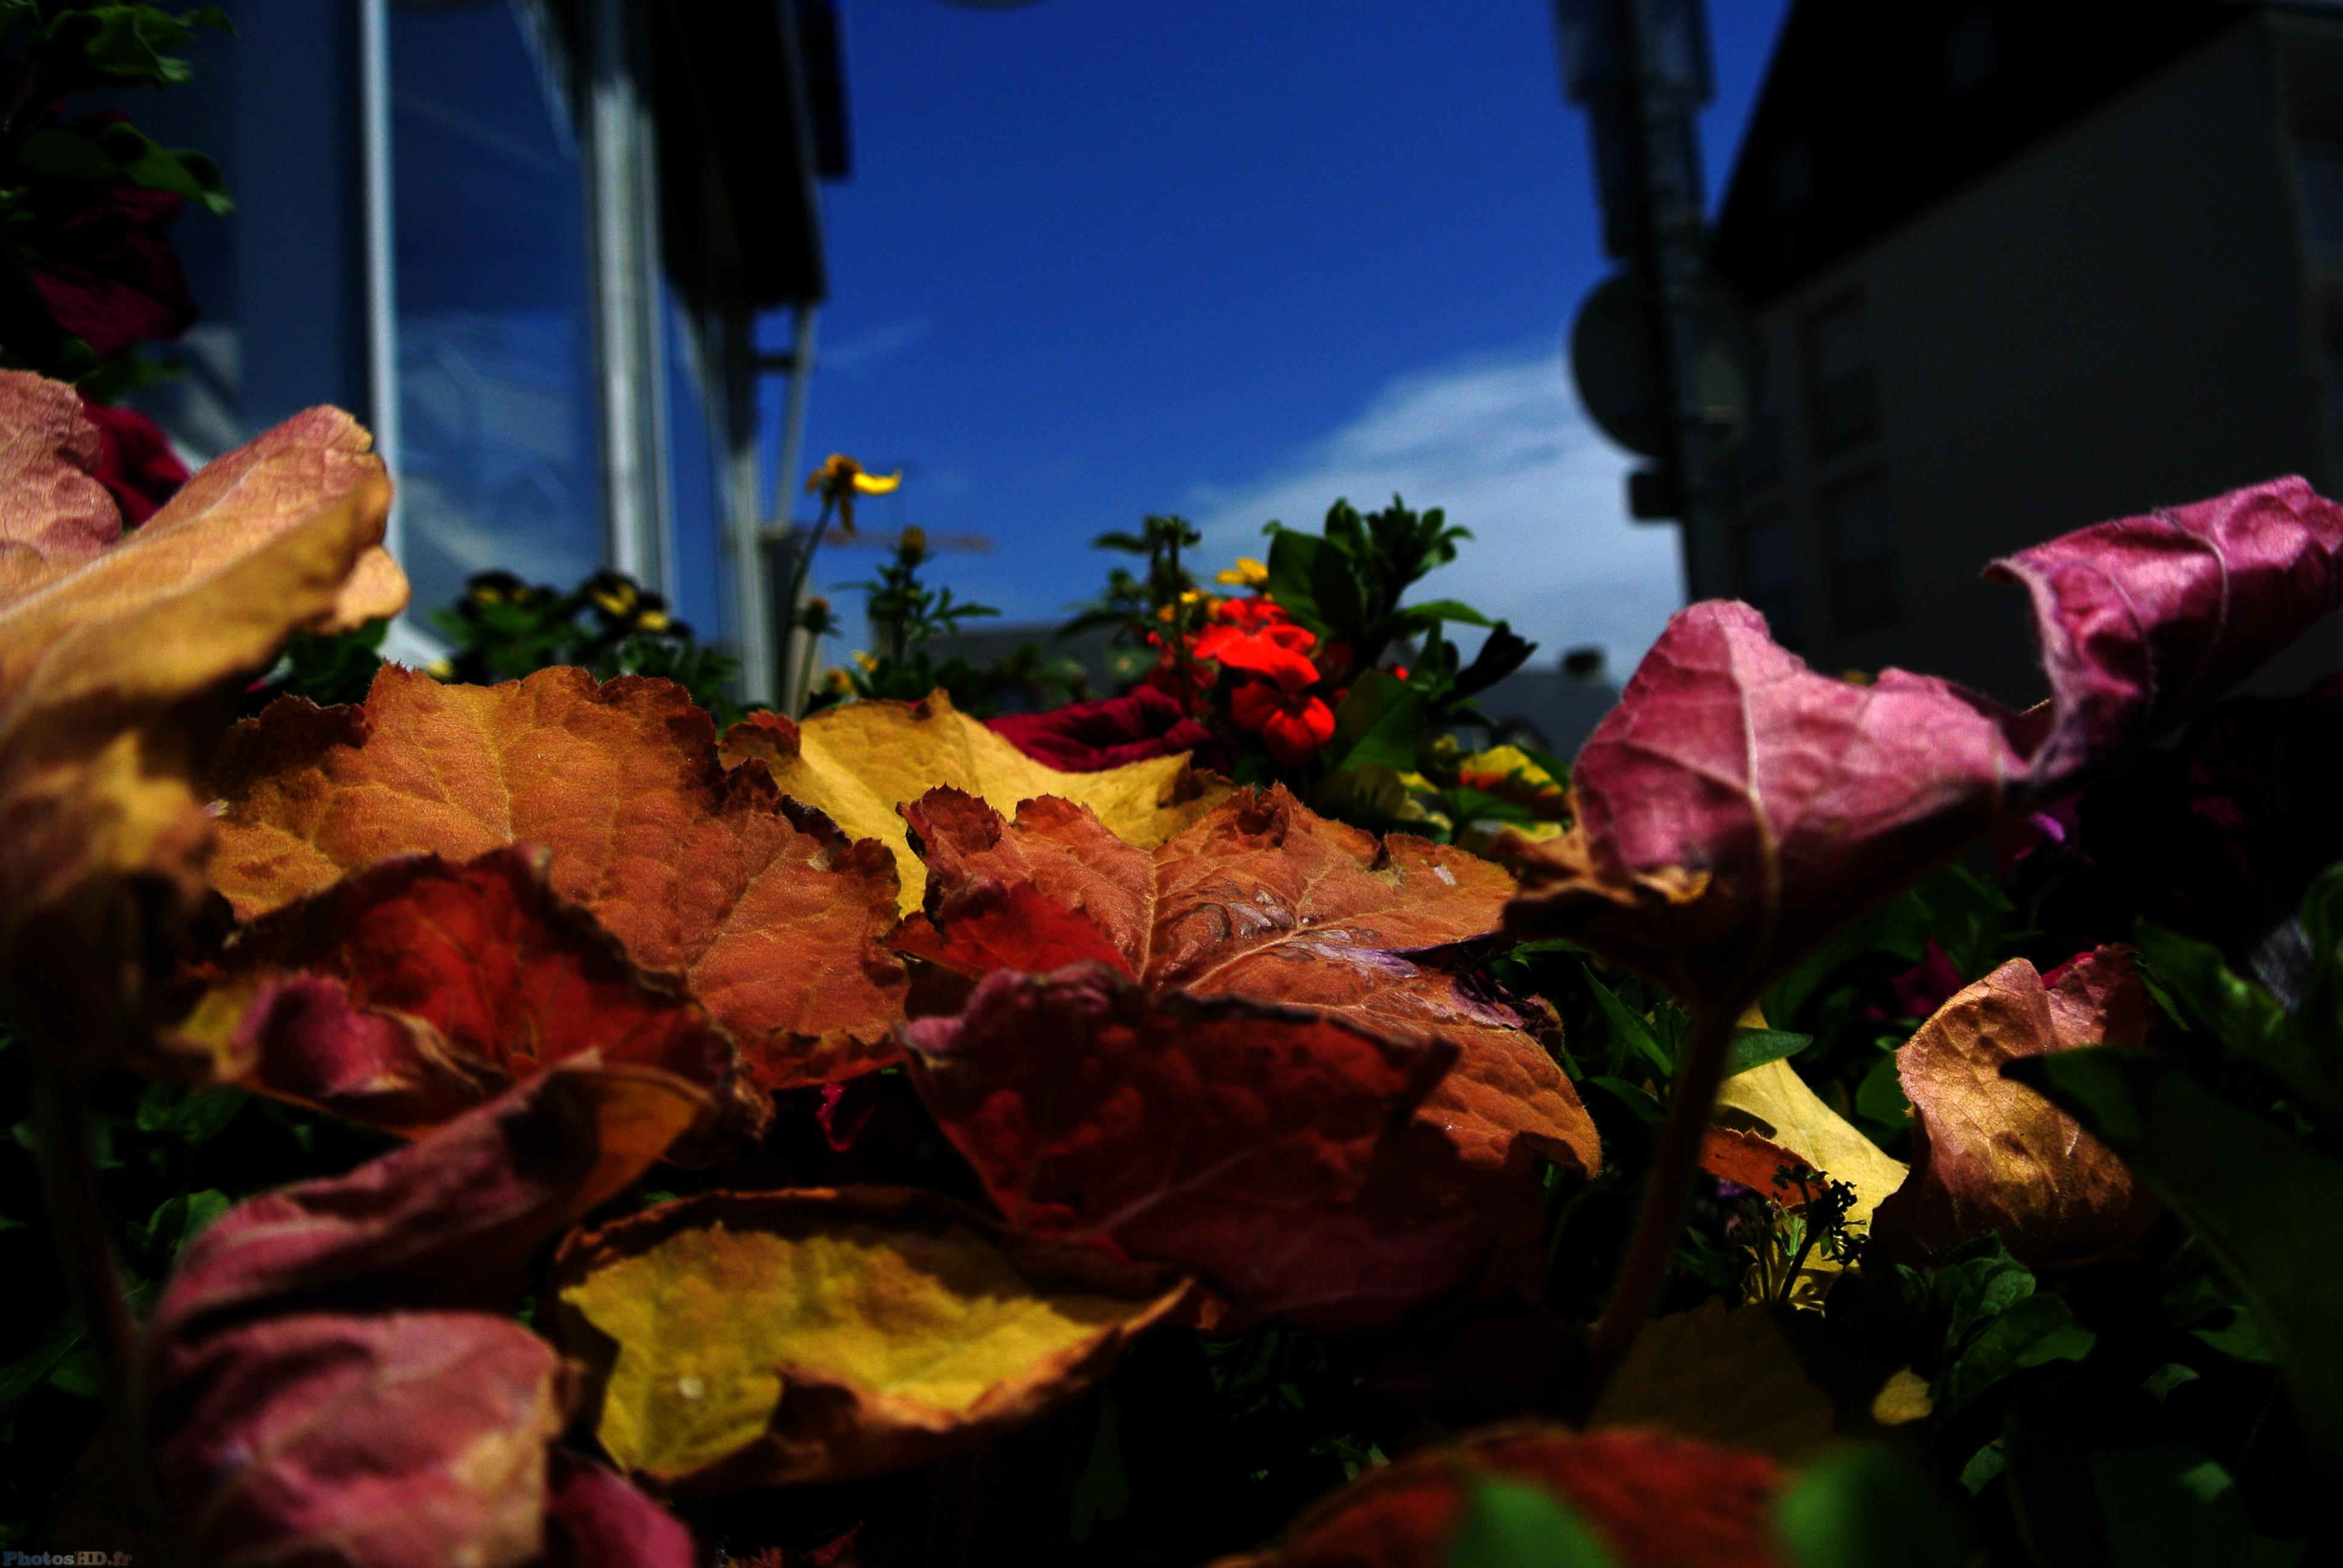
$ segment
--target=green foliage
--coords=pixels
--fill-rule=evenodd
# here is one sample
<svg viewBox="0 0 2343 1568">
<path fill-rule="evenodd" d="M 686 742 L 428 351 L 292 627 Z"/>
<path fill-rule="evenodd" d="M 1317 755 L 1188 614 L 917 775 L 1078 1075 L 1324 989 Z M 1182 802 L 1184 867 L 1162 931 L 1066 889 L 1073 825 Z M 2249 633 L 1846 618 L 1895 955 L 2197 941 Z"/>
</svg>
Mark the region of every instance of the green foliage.
<svg viewBox="0 0 2343 1568">
<path fill-rule="evenodd" d="M 362 702 L 374 677 L 383 661 L 379 653 L 390 623 L 377 620 L 350 632 L 329 636 L 302 634 L 295 637 L 271 677 L 243 695 L 238 710 L 246 716 L 256 713 L 280 696 L 300 696 L 323 706 Z"/>
<path fill-rule="evenodd" d="M 1882 1445 L 1865 1444 L 1836 1450 L 1807 1469 L 1776 1503 L 1776 1532 L 1797 1568 L 1960 1568 L 1970 1560 L 1966 1533 L 1919 1469 L 1906 1456 Z"/>
<path fill-rule="evenodd" d="M 1595 1533 L 1560 1497 L 1548 1489 L 1483 1476 L 1474 1483 L 1467 1508 L 1448 1556 L 1450 1568 L 1616 1568 L 1618 1561 Z"/>
<path fill-rule="evenodd" d="M 292 1181 L 341 1171 L 388 1146 L 391 1140 L 337 1121 L 229 1090 L 191 1091 L 116 1071 L 100 1080 L 90 1129 L 93 1153 L 108 1212 L 116 1217 L 110 1238 L 135 1309 L 149 1308 L 156 1284 L 197 1235 L 236 1201 Z M 21 1548 L 32 1539 L 32 1525 L 65 1496 L 100 1418 L 96 1366 L 54 1262 L 55 1249 L 35 1164 L 37 1143 L 31 1119 L 31 1047 L 0 1022 L 0 1269 L 13 1284 L 0 1298 L 0 1545 Z"/>
<path fill-rule="evenodd" d="M 643 590 L 625 575 L 606 568 L 569 591 L 525 583 L 508 572 L 494 571 L 475 575 L 457 606 L 433 613 L 432 621 L 454 647 L 442 678 L 481 685 L 518 678 L 542 668 L 566 665 L 582 667 L 604 680 L 626 674 L 656 677 L 680 684 L 722 726 L 735 721 L 745 712 L 726 689 L 738 669 L 737 660 L 698 640 L 689 625 L 671 617 L 661 596 Z"/>
<path fill-rule="evenodd" d="M 1119 565 L 1110 569 L 1107 586 L 1099 598 L 1075 607 L 1075 614 L 1057 630 L 1061 640 L 1102 628 L 1111 628 L 1109 669 L 1119 682 L 1135 682 L 1156 663 L 1161 649 L 1176 660 L 1187 658 L 1185 639 L 1206 625 L 1209 612 L 1193 574 L 1182 562 L 1182 551 L 1202 543 L 1202 534 L 1184 518 L 1174 515 L 1149 515 L 1139 532 L 1111 531 L 1095 537 L 1091 548 L 1143 558 L 1146 563 L 1142 576 Z"/>
<path fill-rule="evenodd" d="M 960 710 L 981 719 L 994 716 L 1012 692 L 1025 707 L 1052 708 L 1086 695 L 1087 680 L 1078 659 L 1048 658 L 1037 642 L 1026 642 L 1003 658 L 982 665 L 956 655 L 939 663 L 925 646 L 933 638 L 960 632 L 964 621 L 998 615 L 993 607 L 957 600 L 949 587 L 930 587 L 921 578 L 920 568 L 930 558 L 923 530 L 906 528 L 876 580 L 855 585 L 866 590 L 865 607 L 879 645 L 874 652 L 857 656 L 855 669 L 845 672 L 846 689 L 832 689 L 820 697 L 831 701 L 846 696 L 917 701 L 941 687 Z M 799 625 L 819 637 L 839 629 L 825 600 L 814 600 Z"/>
<path fill-rule="evenodd" d="M 7 0 L 0 5 L 0 67 L 5 68 L 7 136 L 0 140 L 0 363 L 86 385 L 95 395 L 111 396 L 156 373 L 136 361 L 135 347 L 102 366 L 96 350 L 55 314 L 35 282 L 36 274 L 52 266 L 102 269 L 114 258 L 92 256 L 74 226 L 120 188 L 166 193 L 223 213 L 233 207 L 218 165 L 201 151 L 162 147 L 119 115 L 90 115 L 62 120 L 59 107 L 74 95 L 137 86 L 167 87 L 186 81 L 190 69 L 179 55 L 203 28 L 232 32 L 225 14 L 211 5 L 179 14 L 151 5 L 87 0 Z M 144 264 L 125 256 L 127 273 Z"/>
</svg>

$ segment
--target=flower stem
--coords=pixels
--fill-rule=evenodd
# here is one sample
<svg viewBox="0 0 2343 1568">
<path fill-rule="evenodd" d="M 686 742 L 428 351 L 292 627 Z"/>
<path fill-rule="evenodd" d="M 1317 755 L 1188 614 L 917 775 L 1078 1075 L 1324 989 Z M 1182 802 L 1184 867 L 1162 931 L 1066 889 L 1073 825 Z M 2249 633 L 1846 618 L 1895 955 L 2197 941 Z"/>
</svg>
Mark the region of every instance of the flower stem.
<svg viewBox="0 0 2343 1568">
<path fill-rule="evenodd" d="M 1618 1369 L 1649 1314 L 1674 1255 L 1734 1034 L 1735 1010 L 1705 1007 L 1694 1012 L 1689 1042 L 1675 1073 L 1670 1109 L 1646 1187 L 1635 1232 L 1609 1301 L 1589 1336 L 1590 1372 L 1585 1402 L 1590 1408 Z"/>
<path fill-rule="evenodd" d="M 63 1042 L 51 1039 L 35 1041 L 34 1106 L 37 1149 L 49 1221 L 68 1291 L 100 1369 L 109 1423 L 121 1447 L 122 1472 L 134 1478 L 134 1509 L 148 1527 L 159 1521 L 143 1433 L 139 1333 L 108 1239 L 110 1227 L 90 1151 L 88 1067 Z"/>
</svg>

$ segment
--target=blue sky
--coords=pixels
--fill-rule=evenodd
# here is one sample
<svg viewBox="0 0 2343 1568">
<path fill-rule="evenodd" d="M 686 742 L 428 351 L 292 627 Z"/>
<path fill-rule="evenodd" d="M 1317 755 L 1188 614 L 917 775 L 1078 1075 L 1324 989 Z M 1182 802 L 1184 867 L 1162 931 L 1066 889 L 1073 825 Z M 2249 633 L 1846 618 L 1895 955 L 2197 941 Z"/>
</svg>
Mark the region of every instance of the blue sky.
<svg viewBox="0 0 2343 1568">
<path fill-rule="evenodd" d="M 1584 425 L 1560 354 L 1575 304 L 1604 274 L 1583 118 L 1562 100 L 1545 0 L 1047 0 L 1012 10 L 966 9 L 930 0 L 843 0 L 856 169 L 827 201 L 832 297 L 822 316 L 807 461 L 837 448 L 909 476 L 900 496 L 870 508 L 871 522 L 990 537 L 993 552 L 944 557 L 940 578 L 1020 619 L 1051 618 L 1095 589 L 1108 563 L 1086 540 L 1151 511 L 1180 511 L 1205 526 L 1212 565 L 1251 552 L 1267 518 L 1314 525 L 1335 495 L 1443 506 L 1481 538 L 1431 588 L 1480 602 L 1546 646 L 1604 643 L 1620 668 L 1637 658 L 1681 596 L 1674 530 L 1628 523 L 1619 491 L 1627 459 Z M 1722 183 L 1787 0 L 1710 0 L 1719 91 L 1704 126 L 1712 191 Z M 840 549 L 822 563 L 826 583 L 864 576 L 872 555 Z"/>
</svg>

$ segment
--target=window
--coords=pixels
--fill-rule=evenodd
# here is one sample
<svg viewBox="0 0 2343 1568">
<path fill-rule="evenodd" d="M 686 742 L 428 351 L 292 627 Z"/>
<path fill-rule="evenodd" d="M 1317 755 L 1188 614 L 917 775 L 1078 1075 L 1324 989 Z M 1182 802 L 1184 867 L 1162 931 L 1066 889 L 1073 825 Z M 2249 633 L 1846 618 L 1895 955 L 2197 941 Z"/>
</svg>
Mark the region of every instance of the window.
<svg viewBox="0 0 2343 1568">
<path fill-rule="evenodd" d="M 1840 634 L 1858 633 L 1893 623 L 1900 613 L 1893 518 L 1884 479 L 1874 474 L 1840 486 L 1824 495 L 1821 514 L 1828 547 L 1835 624 Z"/>
<path fill-rule="evenodd" d="M 1753 520 L 1741 527 L 1737 539 L 1739 597 L 1765 616 L 1776 641 L 1795 649 L 1803 644 L 1798 608 L 1795 539 L 1787 518 L 1777 514 Z"/>
<path fill-rule="evenodd" d="M 591 286 L 582 158 L 568 105 L 568 71 L 540 0 L 506 0 L 449 7 L 405 0 L 392 10 L 391 54 L 403 552 L 418 612 L 451 603 L 470 574 L 494 568 L 567 588 L 605 560 Z"/>
<path fill-rule="evenodd" d="M 201 316 L 185 337 L 156 354 L 179 374 L 140 389 L 134 398 L 194 457 L 207 461 L 307 407 L 331 401 L 364 416 L 368 408 L 357 7 L 301 0 L 229 0 L 224 6 L 239 35 L 200 31 L 188 50 L 192 79 L 169 92 L 126 95 L 119 101 L 144 130 L 166 146 L 196 147 L 218 158 L 237 206 L 217 216 L 190 203 L 171 233 Z"/>
<path fill-rule="evenodd" d="M 1806 323 L 1805 353 L 1814 446 L 1817 457 L 1830 457 L 1873 438 L 1878 431 L 1873 373 L 1860 299 L 1849 297 L 1818 312 Z"/>
<path fill-rule="evenodd" d="M 1761 494 L 1780 486 L 1784 474 L 1778 407 L 1770 400 L 1755 411 L 1742 443 L 1730 457 L 1730 470 L 1737 490 L 1744 495 Z"/>
<path fill-rule="evenodd" d="M 707 362 L 707 337 L 670 285 L 662 285 L 666 314 L 662 335 L 667 363 L 666 414 L 670 526 L 673 543 L 673 577 L 668 596 L 672 609 L 703 638 L 729 640 L 730 618 L 724 597 L 722 453 L 718 439 L 712 380 Z"/>
</svg>

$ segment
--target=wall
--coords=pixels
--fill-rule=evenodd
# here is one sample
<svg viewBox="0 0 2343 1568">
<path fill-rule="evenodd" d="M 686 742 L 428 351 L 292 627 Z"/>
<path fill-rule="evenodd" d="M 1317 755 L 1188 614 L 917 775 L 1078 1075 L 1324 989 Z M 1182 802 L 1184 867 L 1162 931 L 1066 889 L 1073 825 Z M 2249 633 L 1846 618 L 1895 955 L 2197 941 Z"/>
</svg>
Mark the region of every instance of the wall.
<svg viewBox="0 0 2343 1568">
<path fill-rule="evenodd" d="M 2322 419 L 2324 383 L 2268 25 L 2232 32 L 1771 309 L 1762 321 L 1780 407 L 1787 510 L 1796 546 L 1799 608 L 1809 657 L 1824 668 L 1898 665 L 1954 677 L 2015 701 L 2040 695 L 2021 591 L 1976 580 L 1988 559 L 2095 520 L 2192 499 L 2279 473 L 2301 471 L 2331 494 L 2336 481 Z M 1817 498 L 1830 483 L 1874 464 L 1885 477 L 1894 521 L 1899 618 L 1877 630 L 1835 630 Z M 1850 290 L 1861 293 L 1874 369 L 1879 434 L 1865 449 L 1823 463 L 1813 457 L 1802 361 L 1804 323 Z M 1694 592 L 1735 592 L 1734 553 L 1721 539 L 1697 558 L 1723 563 Z M 2331 628 L 2279 678 L 2288 679 L 2343 652 Z"/>
</svg>

